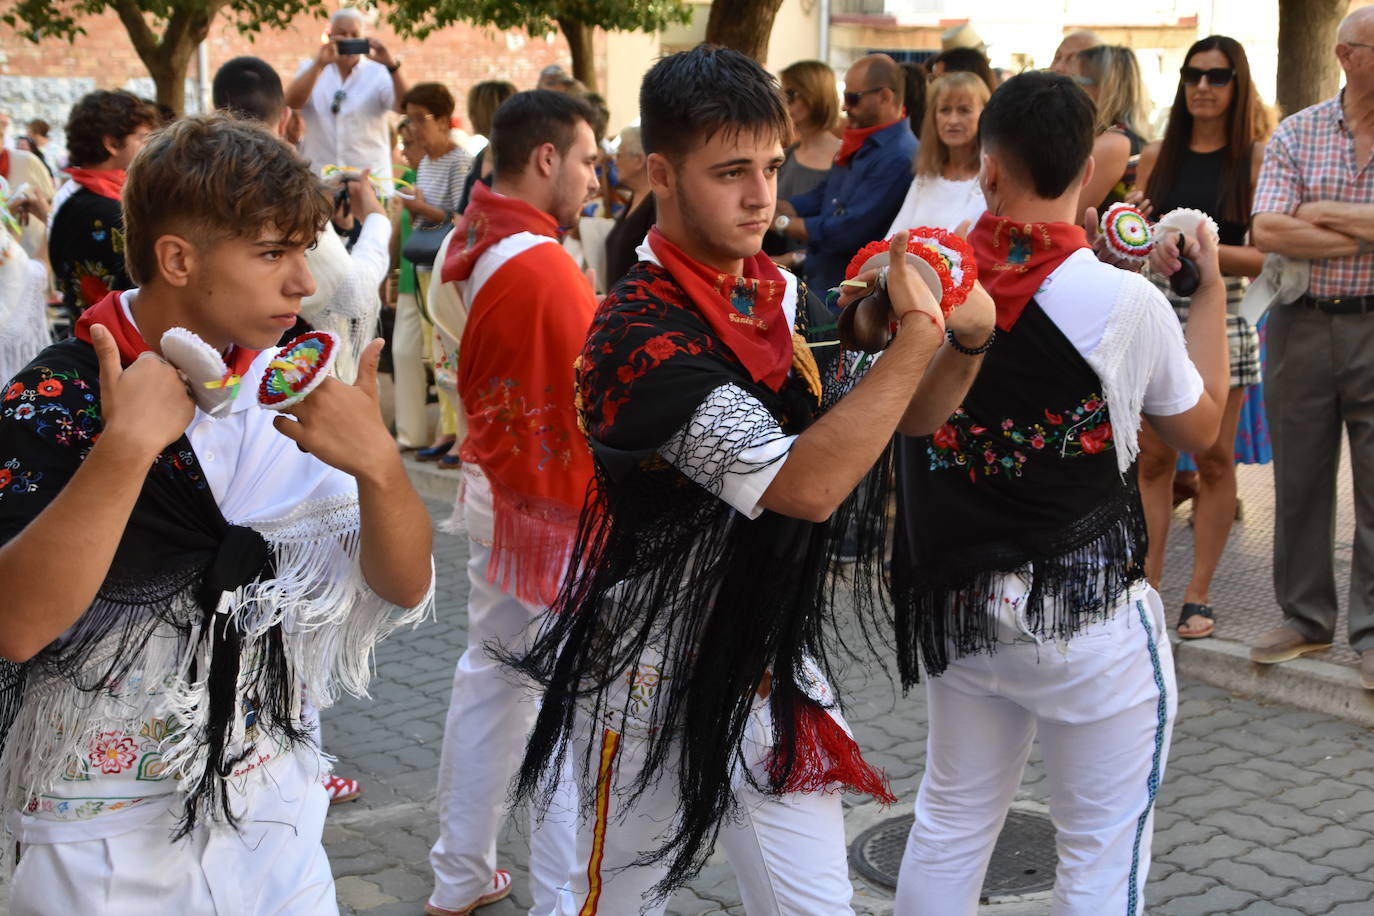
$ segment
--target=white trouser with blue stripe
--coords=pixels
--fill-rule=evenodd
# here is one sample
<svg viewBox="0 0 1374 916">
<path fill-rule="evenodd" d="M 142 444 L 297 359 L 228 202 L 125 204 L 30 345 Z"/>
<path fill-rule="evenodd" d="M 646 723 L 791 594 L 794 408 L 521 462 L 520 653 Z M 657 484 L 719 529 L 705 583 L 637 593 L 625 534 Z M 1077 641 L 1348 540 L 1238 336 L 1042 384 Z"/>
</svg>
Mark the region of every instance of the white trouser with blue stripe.
<svg viewBox="0 0 1374 916">
<path fill-rule="evenodd" d="M 976 913 L 984 874 L 1009 807 L 1016 794 L 1033 739 L 1038 735 L 1045 763 L 1059 855 L 1053 905 L 1054 916 L 1134 916 L 1144 912 L 1143 891 L 1149 869 L 1154 803 L 1166 763 L 1177 704 L 1177 687 L 1162 605 L 1157 593 L 1142 582 L 1110 617 L 1062 643 L 1034 641 L 1025 634 L 999 645 L 996 652 L 953 660 L 944 674 L 928 680 L 928 754 L 900 876 L 895 916 L 969 916 Z"/>
</svg>

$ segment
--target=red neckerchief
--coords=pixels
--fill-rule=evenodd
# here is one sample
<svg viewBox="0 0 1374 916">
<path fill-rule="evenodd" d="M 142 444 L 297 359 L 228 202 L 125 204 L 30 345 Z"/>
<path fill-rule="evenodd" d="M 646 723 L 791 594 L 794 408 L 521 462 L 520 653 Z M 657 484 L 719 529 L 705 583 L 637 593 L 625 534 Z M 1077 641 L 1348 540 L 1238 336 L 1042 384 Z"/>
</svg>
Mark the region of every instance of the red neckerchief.
<svg viewBox="0 0 1374 916">
<path fill-rule="evenodd" d="M 792 332 L 782 307 L 786 286 L 782 273 L 769 257 L 761 252 L 743 262 L 743 276 L 729 275 L 697 262 L 668 240 L 655 225 L 650 231 L 648 238 L 651 249 L 716 335 L 740 361 L 753 379 L 775 391 L 779 390 L 792 364 Z"/>
<path fill-rule="evenodd" d="M 117 201 L 121 200 L 122 188 L 125 182 L 127 173 L 123 170 L 99 170 L 71 167 L 66 170 L 73 181 L 85 188 L 110 199 Z"/>
<path fill-rule="evenodd" d="M 142 353 L 150 350 L 137 328 L 130 322 L 119 300 L 120 292 L 116 291 L 109 293 L 97 303 L 84 311 L 78 320 L 74 333 L 76 337 L 88 343 L 92 343 L 90 327 L 94 324 L 102 324 L 114 338 L 118 346 L 121 364 L 127 367 Z M 225 358 L 231 372 L 244 377 L 260 351 L 233 346 Z"/>
<path fill-rule="evenodd" d="M 8 180 L 10 173 L 10 158 L 8 149 L 0 149 L 0 176 Z"/>
<path fill-rule="evenodd" d="M 980 282 L 995 301 L 998 329 L 1009 332 L 1047 275 L 1078 249 L 1089 248 L 1083 227 L 1068 223 L 1021 223 L 985 212 L 967 237 L 974 250 Z"/>
<path fill-rule="evenodd" d="M 873 134 L 892 126 L 902 121 L 904 117 L 899 117 L 889 122 L 868 128 L 846 128 L 843 133 L 842 144 L 834 160 L 836 165 L 843 166 L 847 165 L 852 156 L 859 150 L 867 138 Z"/>
<path fill-rule="evenodd" d="M 470 277 L 478 259 L 493 244 L 511 235 L 525 231 L 558 239 L 559 227 L 553 216 L 523 201 L 497 193 L 479 181 L 474 186 L 469 203 L 457 227 L 458 237 L 450 245 L 442 269 L 441 277 L 443 282 L 464 280 Z"/>
</svg>

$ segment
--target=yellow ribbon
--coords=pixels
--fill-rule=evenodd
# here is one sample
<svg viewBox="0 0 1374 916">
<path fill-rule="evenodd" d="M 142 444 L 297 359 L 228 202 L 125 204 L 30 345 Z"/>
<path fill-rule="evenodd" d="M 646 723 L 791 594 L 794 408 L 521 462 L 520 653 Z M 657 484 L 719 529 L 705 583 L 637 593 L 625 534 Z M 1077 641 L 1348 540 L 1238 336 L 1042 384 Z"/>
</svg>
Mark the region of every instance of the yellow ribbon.
<svg viewBox="0 0 1374 916">
<path fill-rule="evenodd" d="M 219 380 L 204 381 L 203 386 L 209 389 L 231 388 L 240 385 L 241 379 L 239 375 L 232 373 Z"/>
</svg>

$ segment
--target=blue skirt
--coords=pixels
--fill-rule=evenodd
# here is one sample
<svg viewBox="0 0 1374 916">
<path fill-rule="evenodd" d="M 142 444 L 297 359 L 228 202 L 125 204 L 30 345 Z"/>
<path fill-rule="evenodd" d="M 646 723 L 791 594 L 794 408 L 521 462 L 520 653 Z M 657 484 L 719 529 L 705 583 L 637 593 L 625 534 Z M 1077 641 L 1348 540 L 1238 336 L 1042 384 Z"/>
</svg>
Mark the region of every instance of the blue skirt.
<svg viewBox="0 0 1374 916">
<path fill-rule="evenodd" d="M 1235 460 L 1237 464 L 1266 464 L 1272 460 L 1269 432 L 1264 410 L 1263 391 L 1263 380 L 1259 383 L 1246 387 L 1235 439 Z M 1266 337 L 1268 316 L 1266 312 L 1257 326 L 1260 342 L 1260 363 L 1263 368 L 1266 356 Z M 1196 464 L 1189 454 L 1181 454 L 1176 469 L 1180 471 L 1196 471 Z"/>
</svg>

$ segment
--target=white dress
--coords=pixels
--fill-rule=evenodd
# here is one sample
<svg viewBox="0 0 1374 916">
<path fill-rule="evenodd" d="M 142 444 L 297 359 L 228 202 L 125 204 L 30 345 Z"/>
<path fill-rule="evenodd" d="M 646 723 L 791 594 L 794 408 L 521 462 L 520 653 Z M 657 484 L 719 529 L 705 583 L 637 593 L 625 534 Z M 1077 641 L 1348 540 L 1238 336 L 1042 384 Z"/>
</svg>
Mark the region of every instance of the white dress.
<svg viewBox="0 0 1374 916">
<path fill-rule="evenodd" d="M 902 206 L 887 233 L 888 237 L 900 230 L 924 226 L 953 230 L 965 219 L 975 223 L 987 207 L 976 177 L 968 180 L 954 181 L 938 176 L 918 175 L 912 181 Z"/>
</svg>

